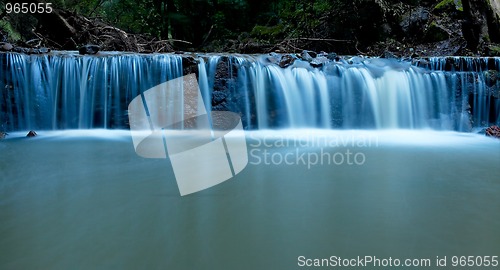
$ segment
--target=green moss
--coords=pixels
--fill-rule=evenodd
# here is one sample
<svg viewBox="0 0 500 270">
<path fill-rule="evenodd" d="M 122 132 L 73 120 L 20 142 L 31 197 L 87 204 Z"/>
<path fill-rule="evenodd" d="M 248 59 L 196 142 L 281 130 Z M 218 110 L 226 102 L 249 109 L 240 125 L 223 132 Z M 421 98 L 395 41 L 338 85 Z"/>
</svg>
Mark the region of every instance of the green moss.
<svg viewBox="0 0 500 270">
<path fill-rule="evenodd" d="M 272 39 L 276 38 L 283 33 L 284 27 L 281 23 L 277 25 L 273 26 L 265 26 L 257 25 L 252 29 L 251 34 L 253 36 L 261 38 L 267 38 Z"/>
<path fill-rule="evenodd" d="M 435 10 L 440 11 L 451 10 L 455 9 L 459 11 L 463 11 L 463 8 L 461 0 L 444 0 L 440 2 L 434 7 Z"/>
<path fill-rule="evenodd" d="M 488 46 L 488 55 L 491 56 L 500 56 L 500 46 L 493 45 L 489 45 L 491 46 Z"/>
<path fill-rule="evenodd" d="M 0 22 L 0 29 L 7 33 L 8 36 L 11 41 L 17 41 L 21 40 L 21 35 L 16 31 L 14 29 L 8 21 L 2 20 Z"/>
</svg>

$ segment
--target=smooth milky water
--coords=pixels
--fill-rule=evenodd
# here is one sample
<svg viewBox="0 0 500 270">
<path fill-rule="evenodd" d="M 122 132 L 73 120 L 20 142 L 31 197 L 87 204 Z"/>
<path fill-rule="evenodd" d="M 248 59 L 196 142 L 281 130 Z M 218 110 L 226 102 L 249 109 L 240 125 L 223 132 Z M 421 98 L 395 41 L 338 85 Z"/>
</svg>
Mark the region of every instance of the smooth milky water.
<svg viewBox="0 0 500 270">
<path fill-rule="evenodd" d="M 129 131 L 79 130 L 80 131 L 40 132 L 37 138 L 23 138 L 24 133 L 13 133 L 0 143 L 0 269 L 297 269 L 299 255 L 308 258 L 328 258 L 332 256 L 347 258 L 369 255 L 381 258 L 417 259 L 430 258 L 434 266 L 436 256 L 471 255 L 492 256 L 500 254 L 500 141 L 478 135 L 452 132 L 412 131 L 373 131 L 291 130 L 247 132 L 249 163 L 243 171 L 230 180 L 209 189 L 183 197 L 179 195 L 172 168 L 168 159 L 144 159 L 135 154 Z"/>
</svg>

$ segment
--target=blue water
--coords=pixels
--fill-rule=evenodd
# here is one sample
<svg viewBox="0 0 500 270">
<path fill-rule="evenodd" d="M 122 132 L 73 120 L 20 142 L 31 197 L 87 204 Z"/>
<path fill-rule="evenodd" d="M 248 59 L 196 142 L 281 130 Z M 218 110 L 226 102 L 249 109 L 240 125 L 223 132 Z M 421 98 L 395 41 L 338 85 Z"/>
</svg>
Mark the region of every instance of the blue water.
<svg viewBox="0 0 500 270">
<path fill-rule="evenodd" d="M 129 131 L 80 130 L 52 132 L 39 131 L 39 136 L 31 139 L 24 138 L 25 132 L 13 133 L 0 143 L 0 269 L 298 269 L 298 257 L 315 258 L 373 256 L 380 258 L 419 259 L 442 257 L 469 255 L 492 256 L 500 253 L 500 141 L 469 133 L 422 131 L 358 131 L 293 130 L 246 132 L 250 162 L 243 171 L 230 180 L 209 189 L 183 197 L 179 193 L 169 161 L 165 159 L 144 159 L 135 154 Z M 295 155 L 305 154 L 311 157 L 326 153 L 337 154 L 336 164 L 326 162 L 307 165 L 297 160 Z M 347 152 L 365 156 L 362 164 L 347 164 Z M 290 153 L 288 163 L 276 161 Z M 268 165 L 263 161 L 266 155 L 272 159 Z M 340 155 L 346 157 L 345 162 L 340 163 Z"/>
</svg>

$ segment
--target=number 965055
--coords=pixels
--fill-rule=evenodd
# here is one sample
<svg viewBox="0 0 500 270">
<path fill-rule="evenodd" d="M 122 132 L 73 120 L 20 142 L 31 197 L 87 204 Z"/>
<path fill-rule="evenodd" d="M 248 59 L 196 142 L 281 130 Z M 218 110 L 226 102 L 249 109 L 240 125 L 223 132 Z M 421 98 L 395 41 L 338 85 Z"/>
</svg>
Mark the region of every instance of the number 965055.
<svg viewBox="0 0 500 270">
<path fill-rule="evenodd" d="M 53 12 L 52 3 L 6 3 L 5 5 L 5 9 L 6 13 L 11 14 L 9 13 L 20 14 L 29 14 L 27 13 L 34 14 L 51 13 Z"/>
</svg>

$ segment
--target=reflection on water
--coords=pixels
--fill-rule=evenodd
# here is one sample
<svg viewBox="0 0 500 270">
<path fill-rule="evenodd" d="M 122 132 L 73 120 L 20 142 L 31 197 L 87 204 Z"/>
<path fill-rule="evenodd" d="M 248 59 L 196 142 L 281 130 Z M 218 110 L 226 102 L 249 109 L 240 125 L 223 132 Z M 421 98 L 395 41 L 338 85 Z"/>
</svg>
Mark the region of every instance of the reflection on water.
<svg viewBox="0 0 500 270">
<path fill-rule="evenodd" d="M 351 257 L 368 255 L 397 258 L 432 258 L 447 255 L 500 255 L 500 142 L 475 134 L 426 132 L 310 131 L 247 132 L 250 162 L 246 169 L 227 182 L 185 197 L 180 197 L 169 160 L 144 159 L 136 155 L 127 131 L 86 131 L 54 133 L 38 132 L 40 136 L 33 139 L 20 138 L 20 134 L 10 134 L 9 139 L 0 142 L 0 269 L 291 269 L 297 267 L 297 257 L 326 258 L 332 256 Z M 345 155 L 347 151 L 364 155 L 363 164 L 341 162 L 338 153 Z M 330 153 L 330 163 L 304 164 L 308 157 L 325 157 Z M 373 140 L 371 145 L 357 144 L 366 139 Z M 270 159 L 269 165 L 263 162 L 266 154 Z M 328 139 L 310 142 L 323 136 Z"/>
</svg>

